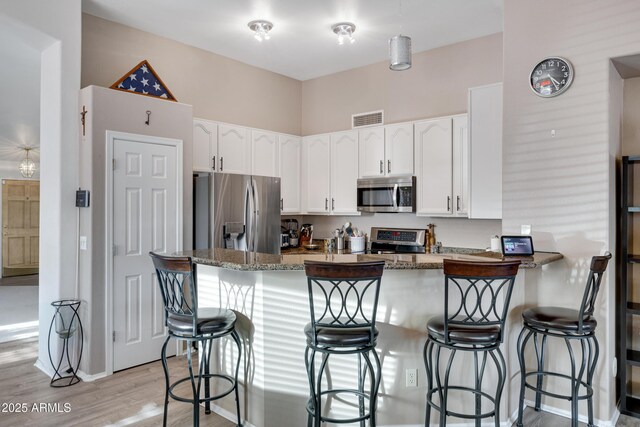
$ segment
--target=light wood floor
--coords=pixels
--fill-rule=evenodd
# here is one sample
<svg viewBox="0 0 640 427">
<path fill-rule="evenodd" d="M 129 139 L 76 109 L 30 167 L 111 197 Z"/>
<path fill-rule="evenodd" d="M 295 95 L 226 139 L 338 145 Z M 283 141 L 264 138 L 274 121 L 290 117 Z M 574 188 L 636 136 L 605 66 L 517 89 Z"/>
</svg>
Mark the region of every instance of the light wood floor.
<svg viewBox="0 0 640 427">
<path fill-rule="evenodd" d="M 0 426 L 80 426 L 84 427 L 103 426 L 158 426 L 162 424 L 164 382 L 161 364 L 156 362 L 126 370 L 95 382 L 81 383 L 65 388 L 50 388 L 48 377 L 34 366 L 37 355 L 37 338 L 0 344 Z M 543 412 L 537 413 L 527 407 L 523 424 L 528 427 L 570 427 L 570 420 Z M 192 426 L 191 404 L 169 401 L 169 426 Z M 233 423 L 215 414 L 206 415 L 201 407 L 200 412 L 200 424 L 212 427 L 234 427 Z M 186 374 L 186 359 L 172 357 L 169 361 L 170 371 L 178 377 Z M 33 403 L 58 404 L 60 412 L 32 412 Z M 4 405 L 10 403 L 27 403 L 28 413 L 6 413 Z M 620 415 L 617 427 L 640 427 L 640 420 Z M 70 403 L 70 411 L 64 412 L 64 403 Z M 189 395 L 187 389 L 183 395 Z"/>
<path fill-rule="evenodd" d="M 129 426 L 157 426 L 162 425 L 164 391 L 164 376 L 160 362 L 156 362 L 119 372 L 107 378 L 87 383 L 82 382 L 66 388 L 53 388 L 49 386 L 49 378 L 34 366 L 37 355 L 37 338 L 0 344 L 0 426 Z M 168 424 L 172 426 L 192 426 L 192 405 L 170 400 Z M 214 427 L 233 427 L 234 424 L 216 414 L 205 414 L 202 407 L 200 413 L 200 421 L 202 425 Z M 187 375 L 186 359 L 173 357 L 169 360 L 170 372 L 176 373 L 176 378 Z M 59 404 L 59 412 L 32 412 L 33 403 Z M 27 403 L 29 413 L 6 413 L 5 403 Z M 64 412 L 64 403 L 70 403 L 70 412 Z"/>
</svg>

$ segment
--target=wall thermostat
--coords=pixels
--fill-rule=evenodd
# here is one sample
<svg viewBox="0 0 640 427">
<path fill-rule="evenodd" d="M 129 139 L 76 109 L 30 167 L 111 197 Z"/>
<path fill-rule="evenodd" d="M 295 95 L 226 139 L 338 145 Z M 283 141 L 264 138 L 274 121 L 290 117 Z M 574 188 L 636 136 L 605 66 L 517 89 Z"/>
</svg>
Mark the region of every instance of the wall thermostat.
<svg viewBox="0 0 640 427">
<path fill-rule="evenodd" d="M 76 207 L 89 207 L 90 201 L 90 192 L 87 190 L 82 190 L 80 189 L 76 191 Z"/>
</svg>

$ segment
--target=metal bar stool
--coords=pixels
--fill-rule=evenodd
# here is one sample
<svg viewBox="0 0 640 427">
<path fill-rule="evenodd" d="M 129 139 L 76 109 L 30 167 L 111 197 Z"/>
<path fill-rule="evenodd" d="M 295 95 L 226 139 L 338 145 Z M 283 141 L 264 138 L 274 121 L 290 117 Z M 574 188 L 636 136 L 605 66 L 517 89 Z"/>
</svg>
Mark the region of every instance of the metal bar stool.
<svg viewBox="0 0 640 427">
<path fill-rule="evenodd" d="M 518 339 L 518 357 L 520 366 L 521 382 L 517 426 L 522 426 L 524 396 L 526 387 L 535 391 L 535 410 L 540 411 L 541 394 L 571 401 L 571 427 L 578 427 L 578 402 L 587 399 L 588 409 L 588 426 L 593 427 L 593 393 L 592 382 L 599 353 L 599 346 L 595 333 L 597 322 L 594 316 L 595 303 L 603 275 L 612 256 L 608 251 L 604 256 L 593 256 L 581 305 L 579 310 L 559 307 L 538 307 L 527 309 L 522 313 L 523 327 Z M 544 369 L 545 351 L 547 337 L 556 337 L 563 338 L 569 354 L 571 366 L 571 375 L 548 371 Z M 571 381 L 571 395 L 564 395 L 545 390 L 543 386 L 544 376 L 551 376 Z M 537 369 L 527 373 L 525 363 L 525 352 L 527 343 L 533 337 Z M 581 360 L 580 366 L 577 370 L 572 341 L 580 342 Z M 526 382 L 528 377 L 535 377 L 535 385 Z M 580 395 L 581 386 L 586 391 Z"/>
<path fill-rule="evenodd" d="M 168 402 L 170 397 L 179 401 L 193 404 L 193 426 L 199 426 L 199 408 L 201 403 L 205 403 L 205 413 L 211 413 L 210 402 L 234 392 L 237 412 L 237 426 L 242 427 L 240 412 L 238 390 L 238 376 L 242 349 L 239 337 L 235 329 L 236 317 L 234 311 L 218 308 L 198 308 L 197 285 L 195 278 L 195 267 L 190 257 L 168 257 L 149 252 L 155 267 L 165 307 L 165 323 L 168 329 L 168 335 L 162 348 L 161 357 L 166 382 L 163 422 L 163 426 L 167 425 Z M 234 376 L 210 373 L 209 366 L 213 340 L 221 338 L 229 335 L 237 344 L 238 354 Z M 172 383 L 170 381 L 166 355 L 167 344 L 172 336 L 187 341 L 187 355 L 189 375 Z M 210 396 L 210 381 L 213 377 L 229 382 L 229 388 L 214 396 Z M 174 393 L 175 387 L 187 381 L 191 383 L 192 397 L 183 397 Z M 194 373 L 192 358 L 192 345 L 195 342 L 199 343 L 200 359 L 197 373 Z M 201 397 L 201 385 L 204 379 L 204 397 Z"/>
<path fill-rule="evenodd" d="M 467 262 L 444 259 L 445 286 L 444 303 L 445 314 L 431 319 L 427 323 L 428 336 L 424 349 L 424 359 L 427 375 L 427 384 L 425 426 L 429 426 L 432 407 L 439 412 L 439 426 L 446 426 L 446 416 L 454 416 L 466 419 L 474 419 L 476 426 L 480 427 L 482 418 L 494 417 L 496 427 L 500 426 L 499 417 L 499 407 L 506 376 L 506 364 L 500 348 L 504 333 L 504 324 L 507 314 L 513 287 L 520 261 L 496 262 Z M 459 351 L 473 354 L 475 379 L 473 387 L 451 384 L 450 379 L 451 369 L 455 355 Z M 473 413 L 460 413 L 448 409 L 448 393 L 451 389 L 457 392 L 467 392 L 473 395 L 475 404 Z M 489 355 L 497 370 L 498 381 L 493 396 L 482 389 L 482 384 Z M 440 364 L 442 349 L 449 349 L 449 354 L 443 379 Z M 493 409 L 482 413 L 482 399 L 492 403 Z"/>
<path fill-rule="evenodd" d="M 305 359 L 310 389 L 310 396 L 307 404 L 308 420 L 308 427 L 319 427 L 322 422 L 341 423 L 359 423 L 363 427 L 368 419 L 371 427 L 376 427 L 376 413 L 377 395 L 381 374 L 381 364 L 375 349 L 378 332 L 375 323 L 380 285 L 385 261 L 354 263 L 334 263 L 305 261 L 305 271 L 307 275 L 311 320 L 304 329 L 307 340 Z M 347 388 L 322 390 L 322 381 L 330 356 L 338 354 L 358 354 L 358 381 L 357 388 Z M 357 397 L 358 415 L 347 419 L 331 417 L 322 415 L 322 398 L 333 399 L 342 399 L 341 395 L 353 395 Z M 323 355 L 318 372 L 316 374 L 315 358 L 317 351 Z M 368 393 L 364 390 L 367 373 L 369 374 L 370 387 Z M 375 364 L 375 369 L 371 359 L 372 354 Z M 368 411 L 364 406 L 368 400 Z"/>
</svg>

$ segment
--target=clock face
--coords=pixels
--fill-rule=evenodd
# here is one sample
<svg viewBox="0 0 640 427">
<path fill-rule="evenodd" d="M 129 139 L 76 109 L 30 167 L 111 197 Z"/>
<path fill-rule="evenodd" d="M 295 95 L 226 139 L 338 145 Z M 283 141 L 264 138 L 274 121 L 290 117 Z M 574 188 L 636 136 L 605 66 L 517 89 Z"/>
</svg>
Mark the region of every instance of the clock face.
<svg viewBox="0 0 640 427">
<path fill-rule="evenodd" d="M 530 76 L 530 85 L 533 91 L 538 95 L 542 97 L 551 97 L 559 95 L 568 89 L 572 82 L 573 78 L 573 69 L 569 61 L 560 57 L 549 57 L 537 64 L 533 69 Z"/>
</svg>

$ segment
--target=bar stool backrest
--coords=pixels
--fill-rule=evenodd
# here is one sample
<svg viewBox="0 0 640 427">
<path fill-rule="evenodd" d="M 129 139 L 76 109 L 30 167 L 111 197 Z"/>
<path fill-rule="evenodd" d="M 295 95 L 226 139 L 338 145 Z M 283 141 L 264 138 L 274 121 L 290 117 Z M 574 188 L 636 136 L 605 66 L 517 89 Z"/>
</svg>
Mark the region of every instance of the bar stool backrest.
<svg viewBox="0 0 640 427">
<path fill-rule="evenodd" d="M 605 272 L 612 254 L 608 252 L 602 256 L 593 256 L 591 262 L 590 269 L 580 309 L 578 329 L 579 334 L 583 332 L 583 322 L 586 317 L 593 316 L 595 308 L 595 303 L 600 287 L 604 272 Z"/>
<path fill-rule="evenodd" d="M 370 346 L 375 344 L 375 323 L 381 279 L 383 273 L 384 261 L 353 263 L 340 263 L 305 261 L 305 271 L 307 276 L 312 330 L 312 342 L 316 345 L 317 330 L 322 327 L 339 328 L 369 328 L 370 338 Z"/>
<path fill-rule="evenodd" d="M 197 330 L 196 326 L 198 322 L 197 315 L 197 288 L 194 271 L 194 265 L 190 257 L 169 257 L 150 252 L 149 254 L 152 259 L 156 270 L 158 283 L 161 291 L 165 309 L 165 324 L 167 324 L 167 318 L 173 316 L 185 320 L 190 317 L 193 323 L 193 334 Z"/>
<path fill-rule="evenodd" d="M 451 343 L 449 332 L 450 326 L 461 325 L 468 327 L 476 327 L 496 326 L 500 327 L 499 342 L 503 341 L 504 324 L 507 314 L 514 283 L 521 261 L 483 262 L 470 262 L 445 259 L 444 264 L 445 287 L 444 338 L 447 344 Z"/>
</svg>

